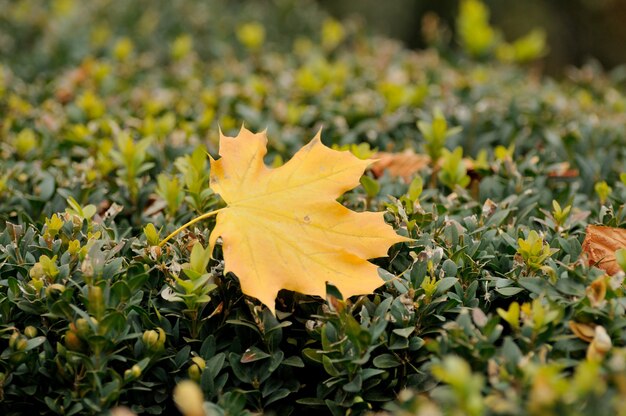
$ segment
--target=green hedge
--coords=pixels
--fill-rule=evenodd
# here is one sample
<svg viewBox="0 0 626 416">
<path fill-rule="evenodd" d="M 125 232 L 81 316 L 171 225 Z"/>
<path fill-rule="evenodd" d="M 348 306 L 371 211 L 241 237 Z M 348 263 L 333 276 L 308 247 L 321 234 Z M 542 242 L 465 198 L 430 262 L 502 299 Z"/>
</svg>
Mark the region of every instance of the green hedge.
<svg viewBox="0 0 626 416">
<path fill-rule="evenodd" d="M 542 78 L 533 64 L 516 65 L 498 62 L 495 48 L 474 58 L 440 43 L 421 52 L 407 50 L 391 40 L 374 38 L 355 22 L 337 23 L 308 2 L 137 1 L 123 7 L 107 1 L 0 1 L 0 316 L 0 409 L 3 414 L 99 414 L 124 405 L 137 413 L 174 414 L 173 388 L 185 378 L 199 383 L 209 414 L 288 413 L 345 414 L 385 411 L 394 414 L 621 414 L 626 396 L 626 363 L 623 273 L 608 278 L 581 258 L 581 245 L 587 224 L 626 226 L 626 101 L 620 72 L 605 73 L 591 66 L 572 71 L 563 82 Z M 440 164 L 424 167 L 411 185 L 386 173 L 343 196 L 341 201 L 354 210 L 386 210 L 389 224 L 417 241 L 393 247 L 388 258 L 375 260 L 386 283 L 373 295 L 344 300 L 329 286 L 332 302 L 285 291 L 278 297 L 276 317 L 252 298 L 242 296 L 236 276 L 225 274 L 219 246 L 206 268 L 216 286 L 200 287 L 186 303 L 176 299 L 183 289 L 175 281 L 197 241 L 206 246 L 213 221 L 201 222 L 160 249 L 157 241 L 193 217 L 220 206 L 221 200 L 208 189 L 207 152 L 217 154 L 218 129 L 234 135 L 244 121 L 251 130 L 269 130 L 268 164 L 280 165 L 323 126 L 323 141 L 362 154 L 410 149 L 444 158 Z M 457 148 L 470 158 L 472 170 L 465 169 Z M 579 336 L 595 329 L 595 341 Z"/>
</svg>

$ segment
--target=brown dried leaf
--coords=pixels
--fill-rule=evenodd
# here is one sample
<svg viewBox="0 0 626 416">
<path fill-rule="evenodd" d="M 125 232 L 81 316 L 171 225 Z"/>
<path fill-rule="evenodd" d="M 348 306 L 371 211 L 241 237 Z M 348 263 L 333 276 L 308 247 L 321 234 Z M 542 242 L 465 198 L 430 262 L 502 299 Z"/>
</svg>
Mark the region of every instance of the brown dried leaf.
<svg viewBox="0 0 626 416">
<path fill-rule="evenodd" d="M 553 170 L 548 172 L 548 177 L 557 179 L 561 178 L 565 179 L 572 178 L 576 178 L 580 175 L 578 169 L 572 168 L 568 162 L 563 162 L 553 166 Z"/>
<path fill-rule="evenodd" d="M 608 276 L 604 275 L 594 280 L 591 285 L 587 287 L 586 292 L 587 297 L 589 300 L 592 307 L 601 307 L 605 303 L 605 299 L 607 290 L 607 282 Z"/>
<path fill-rule="evenodd" d="M 595 325 L 590 324 L 578 323 L 574 321 L 569 321 L 569 326 L 573 333 L 579 338 L 587 342 L 591 342 L 595 335 Z"/>
<path fill-rule="evenodd" d="M 401 177 L 406 183 L 410 183 L 414 174 L 431 165 L 431 158 L 427 155 L 415 153 L 413 150 L 409 149 L 399 153 L 387 152 L 381 152 L 377 153 L 372 157 L 377 160 L 369 168 L 376 177 L 381 177 L 386 169 L 392 177 Z M 468 158 L 464 158 L 463 161 L 470 177 L 478 176 L 475 171 L 474 162 Z M 439 170 L 442 162 L 440 158 L 433 166 L 434 170 Z"/>
<path fill-rule="evenodd" d="M 599 226 L 589 225 L 586 230 L 586 236 L 583 242 L 582 249 L 588 258 L 589 264 L 600 268 L 607 272 L 610 276 L 622 271 L 620 267 L 616 262 L 615 251 L 621 248 L 626 248 L 626 229 L 603 226 Z"/>
<path fill-rule="evenodd" d="M 410 182 L 412 175 L 428 166 L 431 161 L 429 155 L 418 154 L 409 149 L 401 153 L 397 153 L 379 152 L 372 157 L 378 160 L 369 167 L 376 177 L 382 176 L 384 171 L 387 170 L 391 176 L 397 177 L 401 177 L 408 183 Z"/>
<path fill-rule="evenodd" d="M 610 337 L 604 327 L 599 325 L 595 327 L 594 333 L 594 337 L 587 350 L 587 359 L 591 361 L 602 361 L 607 353 L 609 352 L 612 347 L 612 341 Z"/>
</svg>

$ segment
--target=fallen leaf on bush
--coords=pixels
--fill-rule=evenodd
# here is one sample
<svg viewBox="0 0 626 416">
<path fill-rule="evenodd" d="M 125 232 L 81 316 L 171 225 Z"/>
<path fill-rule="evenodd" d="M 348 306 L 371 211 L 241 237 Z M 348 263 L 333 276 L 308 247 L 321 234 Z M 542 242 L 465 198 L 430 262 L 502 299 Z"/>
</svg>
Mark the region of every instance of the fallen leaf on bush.
<svg viewBox="0 0 626 416">
<path fill-rule="evenodd" d="M 217 214 L 216 224 L 209 241 L 213 248 L 218 237 L 222 238 L 226 272 L 233 272 L 239 279 L 243 293 L 257 298 L 273 311 L 277 294 L 282 288 L 310 295 L 326 296 L 326 281 L 334 284 L 345 297 L 372 292 L 383 283 L 374 264 L 366 259 L 386 256 L 389 246 L 409 239 L 398 235 L 385 223 L 382 212 L 353 212 L 336 201 L 341 194 L 357 186 L 365 168 L 372 161 L 359 159 L 349 152 L 335 151 L 322 144 L 319 134 L 281 167 L 272 170 L 265 165 L 263 159 L 266 153 L 267 139 L 265 132 L 254 134 L 243 127 L 236 138 L 220 136 L 220 160 L 211 160 L 210 186 L 228 205 Z"/>
<path fill-rule="evenodd" d="M 590 265 L 594 265 L 612 275 L 618 273 L 621 269 L 616 260 L 615 251 L 621 248 L 626 248 L 626 229 L 603 226 L 599 226 L 589 225 L 586 230 L 586 235 L 582 245 L 583 252 L 587 254 L 588 260 Z"/>
<path fill-rule="evenodd" d="M 595 333 L 595 325 L 586 324 L 582 323 L 578 323 L 574 321 L 569 321 L 569 326 L 573 333 L 579 338 L 587 342 L 591 342 L 593 340 Z"/>
<path fill-rule="evenodd" d="M 372 156 L 376 160 L 369 168 L 376 177 L 381 177 L 386 170 L 392 177 L 401 177 L 406 183 L 410 183 L 414 174 L 431 165 L 431 159 L 428 155 L 416 153 L 409 149 L 397 153 L 389 152 L 378 152 Z M 468 158 L 464 158 L 463 161 L 467 170 L 470 175 L 475 174 L 475 170 L 474 162 Z M 441 158 L 435 165 L 437 170 L 441 163 Z"/>
<path fill-rule="evenodd" d="M 553 178 L 575 178 L 579 176 L 579 170 L 572 168 L 568 162 L 563 162 L 552 166 L 553 169 L 548 172 L 548 177 Z"/>
<path fill-rule="evenodd" d="M 594 337 L 587 349 L 587 359 L 591 361 L 602 361 L 608 352 L 612 347 L 612 341 L 606 330 L 603 326 L 599 325 L 595 327 L 594 333 Z"/>
<path fill-rule="evenodd" d="M 428 166 L 431 162 L 429 155 L 418 154 L 410 150 L 399 153 L 380 152 L 372 156 L 377 160 L 372 164 L 371 169 L 375 176 L 380 177 L 386 169 L 392 177 L 402 177 L 407 183 L 410 182 L 412 175 Z"/>
<path fill-rule="evenodd" d="M 607 282 L 608 276 L 604 275 L 595 279 L 592 284 L 587 287 L 586 292 L 587 298 L 589 299 L 591 306 L 595 308 L 600 307 L 605 303 L 605 299 L 607 290 Z"/>
</svg>

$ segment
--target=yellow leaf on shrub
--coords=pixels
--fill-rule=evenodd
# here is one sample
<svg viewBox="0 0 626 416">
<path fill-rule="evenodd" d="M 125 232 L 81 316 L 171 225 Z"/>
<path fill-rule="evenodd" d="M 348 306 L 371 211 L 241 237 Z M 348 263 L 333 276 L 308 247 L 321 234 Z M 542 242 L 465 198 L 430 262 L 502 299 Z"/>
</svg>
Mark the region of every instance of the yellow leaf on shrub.
<svg viewBox="0 0 626 416">
<path fill-rule="evenodd" d="M 359 159 L 349 152 L 335 151 L 322 144 L 319 134 L 281 167 L 272 169 L 265 165 L 263 159 L 267 151 L 267 138 L 264 132 L 255 134 L 243 127 L 237 137 L 220 136 L 220 160 L 211 160 L 210 187 L 224 199 L 228 206 L 217 214 L 216 225 L 209 242 L 213 248 L 218 237 L 222 238 L 226 272 L 233 272 L 239 279 L 243 293 L 258 299 L 274 311 L 275 299 L 281 288 L 324 297 L 326 293 L 326 282 L 330 282 L 338 288 L 345 297 L 371 293 L 383 283 L 374 264 L 366 259 L 386 256 L 390 245 L 410 240 L 398 235 L 385 223 L 382 212 L 353 212 L 335 200 L 345 192 L 359 185 L 359 179 L 371 161 Z"/>
</svg>

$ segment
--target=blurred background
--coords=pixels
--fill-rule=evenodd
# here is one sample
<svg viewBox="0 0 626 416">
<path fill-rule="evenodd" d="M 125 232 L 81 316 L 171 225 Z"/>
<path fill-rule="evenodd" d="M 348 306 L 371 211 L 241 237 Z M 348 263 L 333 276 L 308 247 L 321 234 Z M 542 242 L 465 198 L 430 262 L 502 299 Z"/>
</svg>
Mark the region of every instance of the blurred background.
<svg viewBox="0 0 626 416">
<path fill-rule="evenodd" d="M 512 40 L 524 35 L 534 28 L 543 28 L 546 32 L 549 51 L 544 60 L 544 69 L 546 73 L 556 76 L 563 74 L 563 70 L 569 66 L 581 66 L 593 58 L 599 62 L 606 70 L 626 62 L 626 0 L 528 0 L 520 1 L 484 0 L 491 11 L 490 23 L 500 31 L 506 40 Z M 320 6 L 339 19 L 350 16 L 363 20 L 367 27 L 378 33 L 400 39 L 409 47 L 418 48 L 426 46 L 426 40 L 422 34 L 424 17 L 433 12 L 440 17 L 440 23 L 454 33 L 459 6 L 459 0 L 396 0 L 390 1 L 370 0 L 348 1 L 326 0 L 317 0 Z"/>
<path fill-rule="evenodd" d="M 462 51 L 473 58 L 483 59 L 494 58 L 505 62 L 532 63 L 540 71 L 559 78 L 566 74 L 567 67 L 584 65 L 592 59 L 608 71 L 626 62 L 626 0 L 389 0 L 228 0 L 133 0 L 122 4 L 113 0 L 94 0 L 86 3 L 76 0 L 0 0 L 0 64 L 10 65 L 27 79 L 65 65 L 76 64 L 91 52 L 97 56 L 105 53 L 110 39 L 130 38 L 138 50 L 166 50 L 165 45 L 180 34 L 193 33 L 197 41 L 194 47 L 203 59 L 219 55 L 220 46 L 213 42 L 214 37 L 229 38 L 242 19 L 256 19 L 265 26 L 266 40 L 286 52 L 299 35 L 314 37 L 320 33 L 327 13 L 342 21 L 358 22 L 361 30 L 398 39 L 411 48 L 434 46 L 444 53 Z M 465 16 L 465 25 L 459 25 L 460 16 Z"/>
</svg>

